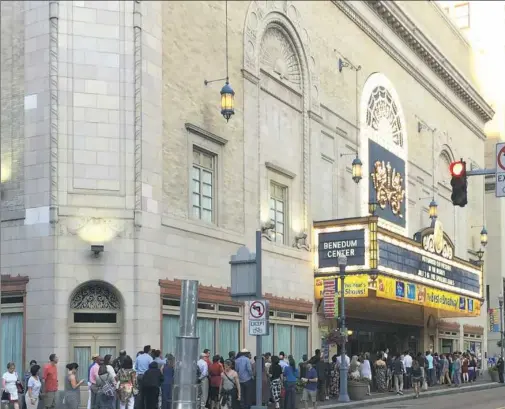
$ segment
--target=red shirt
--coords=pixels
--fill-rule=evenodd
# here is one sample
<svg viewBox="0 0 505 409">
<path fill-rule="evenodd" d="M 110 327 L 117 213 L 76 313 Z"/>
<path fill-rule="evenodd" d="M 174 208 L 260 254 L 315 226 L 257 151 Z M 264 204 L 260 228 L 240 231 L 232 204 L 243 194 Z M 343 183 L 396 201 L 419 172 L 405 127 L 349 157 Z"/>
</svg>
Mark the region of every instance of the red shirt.
<svg viewBox="0 0 505 409">
<path fill-rule="evenodd" d="M 49 363 L 44 366 L 43 371 L 43 378 L 45 386 L 45 392 L 54 392 L 58 391 L 58 379 L 57 368 L 54 364 Z"/>
<path fill-rule="evenodd" d="M 223 368 L 220 362 L 217 362 L 210 365 L 209 366 L 210 386 L 215 387 L 220 387 L 221 383 L 221 375 L 223 371 Z"/>
</svg>

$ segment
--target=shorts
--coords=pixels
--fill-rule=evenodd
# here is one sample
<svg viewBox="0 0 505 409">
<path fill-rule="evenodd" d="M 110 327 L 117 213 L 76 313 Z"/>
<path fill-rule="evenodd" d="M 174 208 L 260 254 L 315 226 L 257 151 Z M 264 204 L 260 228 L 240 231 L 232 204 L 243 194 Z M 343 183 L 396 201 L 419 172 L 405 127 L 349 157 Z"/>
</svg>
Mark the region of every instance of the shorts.
<svg viewBox="0 0 505 409">
<path fill-rule="evenodd" d="M 45 392 L 44 395 L 43 399 L 45 408 L 54 408 L 56 405 L 56 392 Z"/>
<path fill-rule="evenodd" d="M 302 397 L 302 401 L 306 402 L 310 399 L 312 403 L 316 403 L 317 401 L 317 391 L 312 391 L 305 388 L 304 387 Z"/>
</svg>

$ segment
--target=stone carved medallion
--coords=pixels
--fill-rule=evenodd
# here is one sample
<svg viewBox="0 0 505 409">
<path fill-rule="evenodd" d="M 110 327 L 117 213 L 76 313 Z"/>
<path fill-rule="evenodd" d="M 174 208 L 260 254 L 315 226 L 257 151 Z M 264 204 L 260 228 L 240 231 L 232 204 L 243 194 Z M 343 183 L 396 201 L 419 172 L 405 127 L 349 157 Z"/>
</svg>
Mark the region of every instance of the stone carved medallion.
<svg viewBox="0 0 505 409">
<path fill-rule="evenodd" d="M 272 27 L 265 32 L 262 40 L 261 47 L 260 61 L 262 68 L 269 72 L 275 77 L 282 81 L 286 81 L 297 88 L 301 88 L 301 72 L 297 57 L 293 48 L 284 34 L 278 28 Z"/>
<path fill-rule="evenodd" d="M 108 288 L 99 284 L 91 284 L 82 287 L 73 295 L 70 305 L 70 309 L 85 310 L 120 310 L 120 302 L 116 295 Z"/>
<path fill-rule="evenodd" d="M 380 135 L 391 135 L 393 142 L 403 148 L 403 131 L 401 122 L 396 104 L 390 92 L 383 86 L 378 86 L 373 90 L 368 102 L 368 105 L 366 115 L 366 124 L 376 131 L 378 131 Z"/>
</svg>

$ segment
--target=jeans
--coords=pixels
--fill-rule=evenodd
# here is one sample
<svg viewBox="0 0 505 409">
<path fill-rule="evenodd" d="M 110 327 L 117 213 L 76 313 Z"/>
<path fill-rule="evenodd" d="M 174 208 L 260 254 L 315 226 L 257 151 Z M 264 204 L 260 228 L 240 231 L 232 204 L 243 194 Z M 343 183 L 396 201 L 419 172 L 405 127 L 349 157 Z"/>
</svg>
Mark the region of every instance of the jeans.
<svg viewBox="0 0 505 409">
<path fill-rule="evenodd" d="M 432 368 L 427 370 L 427 381 L 429 386 L 432 386 L 434 383 L 434 369 Z"/>
<path fill-rule="evenodd" d="M 461 371 L 456 371 L 454 372 L 453 381 L 455 385 L 460 385 L 461 383 Z"/>
<path fill-rule="evenodd" d="M 411 386 L 411 380 L 412 368 L 410 367 L 408 368 L 406 368 L 406 373 L 404 376 L 404 389 L 409 389 Z"/>
<path fill-rule="evenodd" d="M 255 384 L 254 379 L 250 379 L 249 381 L 243 382 L 240 383 L 241 389 L 241 405 L 242 409 L 250 409 L 251 406 L 253 401 L 253 397 L 255 389 Z"/>
<path fill-rule="evenodd" d="M 394 380 L 395 388 L 397 393 L 403 391 L 403 374 L 397 375 L 396 373 L 394 376 Z"/>
<path fill-rule="evenodd" d="M 286 382 L 285 385 L 285 395 L 284 408 L 287 409 L 295 409 L 296 407 L 296 382 Z"/>
<path fill-rule="evenodd" d="M 114 402 L 114 398 L 112 397 L 107 396 L 103 393 L 99 393 L 97 396 L 98 406 L 99 409 L 113 409 Z"/>
</svg>

